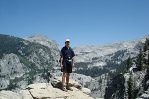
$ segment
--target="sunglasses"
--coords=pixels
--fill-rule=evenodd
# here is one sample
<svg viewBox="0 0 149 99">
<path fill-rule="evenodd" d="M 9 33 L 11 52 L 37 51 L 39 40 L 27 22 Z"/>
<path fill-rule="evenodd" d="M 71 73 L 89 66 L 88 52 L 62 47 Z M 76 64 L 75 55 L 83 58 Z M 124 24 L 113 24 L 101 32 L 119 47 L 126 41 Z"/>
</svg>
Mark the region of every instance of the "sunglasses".
<svg viewBox="0 0 149 99">
<path fill-rule="evenodd" d="M 67 43 L 71 43 L 68 41 L 64 42 Z"/>
</svg>

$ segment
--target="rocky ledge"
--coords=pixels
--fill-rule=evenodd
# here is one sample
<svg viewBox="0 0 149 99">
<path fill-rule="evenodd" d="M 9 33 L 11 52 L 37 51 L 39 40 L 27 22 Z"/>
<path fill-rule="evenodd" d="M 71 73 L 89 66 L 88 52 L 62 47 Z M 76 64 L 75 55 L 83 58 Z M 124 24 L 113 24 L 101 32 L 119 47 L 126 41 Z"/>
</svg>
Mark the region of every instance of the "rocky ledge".
<svg viewBox="0 0 149 99">
<path fill-rule="evenodd" d="M 54 78 L 51 83 L 47 84 L 48 83 L 41 83 L 33 84 L 29 85 L 25 90 L 18 91 L 20 92 L 4 91 L 4 90 L 0 92 L 0 99 L 92 99 L 94 98 L 90 97 L 90 93 L 91 91 L 89 89 L 85 88 L 83 88 L 80 84 L 73 80 L 70 80 L 69 86 L 70 85 L 72 87 L 73 91 L 69 91 L 67 92 L 63 91 L 60 89 L 61 85 L 61 81 L 60 78 L 56 77 L 58 78 Z"/>
</svg>

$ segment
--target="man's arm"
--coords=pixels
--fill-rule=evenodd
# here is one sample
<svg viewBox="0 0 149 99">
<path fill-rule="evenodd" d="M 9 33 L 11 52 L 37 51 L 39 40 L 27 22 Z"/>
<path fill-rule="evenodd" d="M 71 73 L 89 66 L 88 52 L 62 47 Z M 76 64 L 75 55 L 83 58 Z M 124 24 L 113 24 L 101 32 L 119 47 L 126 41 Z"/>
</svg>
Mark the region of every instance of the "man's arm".
<svg viewBox="0 0 149 99">
<path fill-rule="evenodd" d="M 74 58 L 75 54 L 73 50 L 72 51 L 72 67 L 74 67 L 75 58 L 74 60 Z"/>
<path fill-rule="evenodd" d="M 60 67 L 63 68 L 63 58 L 64 57 L 60 56 Z"/>
<path fill-rule="evenodd" d="M 62 47 L 60 54 L 60 66 L 62 70 L 63 67 L 63 49 Z"/>
<path fill-rule="evenodd" d="M 74 61 L 75 61 L 73 56 L 72 59 L 72 67 L 74 67 Z"/>
</svg>

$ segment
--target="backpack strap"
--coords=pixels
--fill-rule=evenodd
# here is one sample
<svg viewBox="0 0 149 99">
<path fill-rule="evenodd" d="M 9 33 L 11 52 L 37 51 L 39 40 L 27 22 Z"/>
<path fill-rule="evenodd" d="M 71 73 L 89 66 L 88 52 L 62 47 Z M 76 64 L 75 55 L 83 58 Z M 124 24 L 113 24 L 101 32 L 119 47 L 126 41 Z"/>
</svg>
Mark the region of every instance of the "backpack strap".
<svg viewBox="0 0 149 99">
<path fill-rule="evenodd" d="M 63 56 L 65 54 L 66 48 L 64 46 L 62 49 Z"/>
</svg>

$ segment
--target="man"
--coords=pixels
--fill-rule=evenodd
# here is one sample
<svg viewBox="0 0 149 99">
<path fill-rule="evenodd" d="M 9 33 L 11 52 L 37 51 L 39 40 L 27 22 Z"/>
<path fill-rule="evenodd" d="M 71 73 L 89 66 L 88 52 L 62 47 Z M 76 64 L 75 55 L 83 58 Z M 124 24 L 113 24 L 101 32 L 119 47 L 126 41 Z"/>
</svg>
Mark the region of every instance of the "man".
<svg viewBox="0 0 149 99">
<path fill-rule="evenodd" d="M 71 49 L 70 45 L 70 41 L 71 40 L 67 39 L 65 41 L 65 46 L 61 49 L 60 58 L 60 62 L 61 72 L 63 72 L 62 79 L 62 90 L 65 91 L 69 90 L 74 91 L 70 88 L 72 87 L 69 87 L 69 81 L 70 73 L 72 73 L 72 69 L 74 66 L 74 57 L 75 55 L 73 50 Z M 65 81 L 65 77 L 66 79 L 66 90 L 64 87 Z"/>
</svg>

